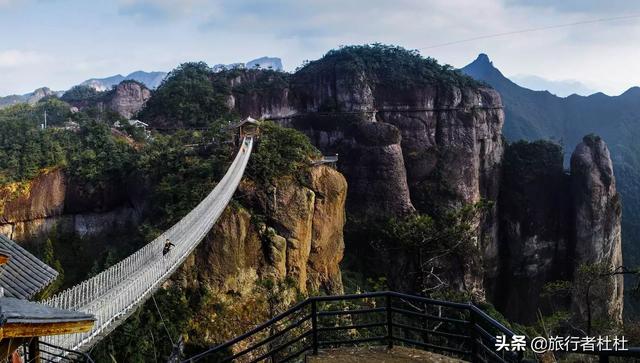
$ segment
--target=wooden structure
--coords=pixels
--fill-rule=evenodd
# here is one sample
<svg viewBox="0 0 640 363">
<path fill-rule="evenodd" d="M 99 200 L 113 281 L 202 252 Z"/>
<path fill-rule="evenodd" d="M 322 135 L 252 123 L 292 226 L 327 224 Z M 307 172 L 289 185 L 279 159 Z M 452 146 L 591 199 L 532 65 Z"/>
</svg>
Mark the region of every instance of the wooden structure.
<svg viewBox="0 0 640 363">
<path fill-rule="evenodd" d="M 58 272 L 38 259 L 16 243 L 0 234 L 0 359 L 6 359 L 10 356 L 14 356 L 17 349 L 21 346 L 26 346 L 27 357 L 29 362 L 40 362 L 39 343 L 39 338 L 45 336 L 79 333 L 90 331 L 93 326 L 95 319 L 93 315 L 75 311 L 56 308 L 25 299 L 31 298 L 55 280 Z"/>
<path fill-rule="evenodd" d="M 229 125 L 228 129 L 234 132 L 235 136 L 234 140 L 236 145 L 239 145 L 241 141 L 247 138 L 258 138 L 260 134 L 260 124 L 261 122 L 257 120 L 250 117 L 247 118 L 239 122 Z"/>
</svg>

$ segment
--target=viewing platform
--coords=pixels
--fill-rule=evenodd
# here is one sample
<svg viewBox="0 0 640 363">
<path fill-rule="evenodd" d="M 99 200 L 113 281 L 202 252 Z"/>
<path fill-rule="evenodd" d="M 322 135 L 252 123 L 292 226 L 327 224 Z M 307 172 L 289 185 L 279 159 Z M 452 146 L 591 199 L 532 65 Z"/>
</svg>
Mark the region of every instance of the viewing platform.
<svg viewBox="0 0 640 363">
<path fill-rule="evenodd" d="M 320 350 L 317 356 L 309 355 L 305 358 L 307 363 L 324 363 L 328 362 L 341 363 L 355 363 L 359 362 L 382 363 L 406 363 L 423 362 L 446 363 L 457 363 L 465 361 L 446 356 L 427 351 L 398 346 L 391 349 L 381 346 L 362 346 L 364 347 L 342 348 Z"/>
<path fill-rule="evenodd" d="M 322 165 L 327 164 L 332 167 L 336 167 L 338 160 L 338 154 L 334 154 L 336 155 L 323 155 L 322 158 L 318 159 L 319 160 L 314 160 L 312 164 L 315 166 L 316 165 Z"/>
</svg>

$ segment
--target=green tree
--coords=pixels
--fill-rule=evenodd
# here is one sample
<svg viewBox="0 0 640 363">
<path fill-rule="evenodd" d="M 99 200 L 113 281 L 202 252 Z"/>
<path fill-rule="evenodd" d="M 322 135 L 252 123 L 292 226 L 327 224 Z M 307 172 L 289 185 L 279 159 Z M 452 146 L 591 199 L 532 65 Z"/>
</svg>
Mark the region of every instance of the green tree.
<svg viewBox="0 0 640 363">
<path fill-rule="evenodd" d="M 139 115 L 141 119 L 154 126 L 177 128 L 205 127 L 216 121 L 230 111 L 226 101 L 230 91 L 229 86 L 220 77 L 214 77 L 211 69 L 203 62 L 183 63 L 171 72 L 154 92 L 152 97 Z"/>
<path fill-rule="evenodd" d="M 273 184 L 276 178 L 286 175 L 300 176 L 302 171 L 308 166 L 311 159 L 320 156 L 320 152 L 313 146 L 305 135 L 298 131 L 293 129 L 281 127 L 271 122 L 264 122 L 260 124 L 261 135 L 259 141 L 252 154 L 248 168 L 248 175 L 253 179 L 260 183 L 269 184 Z"/>
<path fill-rule="evenodd" d="M 42 300 L 46 299 L 56 293 L 60 290 L 64 283 L 64 270 L 60 261 L 55 255 L 55 252 L 52 240 L 50 238 L 46 240 L 44 247 L 43 262 L 46 264 L 54 268 L 58 273 L 57 278 L 49 285 L 45 289 L 40 292 L 37 298 L 38 300 Z"/>
</svg>

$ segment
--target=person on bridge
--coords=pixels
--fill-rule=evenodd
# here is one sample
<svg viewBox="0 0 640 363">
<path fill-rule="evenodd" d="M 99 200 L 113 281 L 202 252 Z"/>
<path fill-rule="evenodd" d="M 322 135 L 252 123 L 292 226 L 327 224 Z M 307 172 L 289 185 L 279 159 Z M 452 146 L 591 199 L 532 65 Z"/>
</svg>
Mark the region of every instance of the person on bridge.
<svg viewBox="0 0 640 363">
<path fill-rule="evenodd" d="M 163 250 L 163 256 L 164 256 L 169 253 L 172 247 L 175 246 L 169 239 L 166 239 Z"/>
</svg>

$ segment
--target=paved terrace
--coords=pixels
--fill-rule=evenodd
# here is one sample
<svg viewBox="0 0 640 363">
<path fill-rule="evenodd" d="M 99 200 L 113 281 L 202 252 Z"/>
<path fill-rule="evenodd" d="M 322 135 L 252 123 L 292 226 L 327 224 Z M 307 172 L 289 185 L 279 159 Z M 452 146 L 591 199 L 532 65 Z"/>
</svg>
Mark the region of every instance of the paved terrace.
<svg viewBox="0 0 640 363">
<path fill-rule="evenodd" d="M 350 348 L 347 347 L 334 349 L 321 350 L 317 356 L 306 356 L 306 363 L 364 363 L 406 363 L 423 362 L 446 363 L 459 363 L 464 361 L 453 358 L 426 351 L 397 346 L 390 350 L 385 347 L 379 346 L 363 346 Z"/>
</svg>

